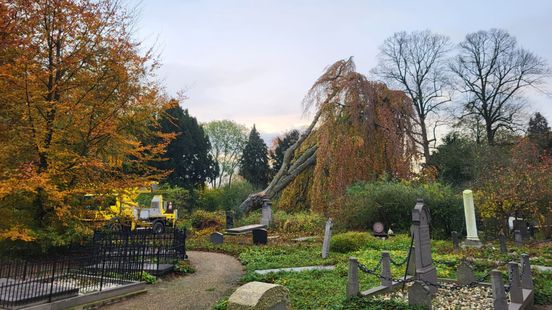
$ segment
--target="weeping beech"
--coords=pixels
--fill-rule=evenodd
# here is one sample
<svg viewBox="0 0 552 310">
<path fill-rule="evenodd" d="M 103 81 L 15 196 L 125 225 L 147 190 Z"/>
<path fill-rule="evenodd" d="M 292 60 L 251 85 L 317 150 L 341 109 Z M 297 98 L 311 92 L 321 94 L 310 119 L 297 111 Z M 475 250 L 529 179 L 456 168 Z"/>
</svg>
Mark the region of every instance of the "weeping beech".
<svg viewBox="0 0 552 310">
<path fill-rule="evenodd" d="M 285 153 L 282 166 L 271 182 L 263 191 L 250 195 L 240 206 L 240 211 L 246 212 L 261 205 L 264 199 L 272 199 L 294 180 L 301 173 L 314 165 L 313 184 L 309 192 L 312 210 L 326 214 L 332 200 L 343 194 L 347 186 L 358 180 L 369 180 L 385 173 L 397 177 L 407 177 L 410 172 L 415 150 L 414 144 L 408 133 L 411 129 L 410 118 L 412 111 L 411 104 L 403 92 L 390 90 L 384 84 L 368 81 L 365 76 L 355 71 L 355 64 L 351 58 L 347 60 L 341 60 L 328 67 L 324 74 L 316 81 L 307 94 L 304 100 L 305 109 L 315 111 L 313 120 L 294 145 L 288 148 Z M 316 131 L 316 137 L 308 139 Z"/>
</svg>

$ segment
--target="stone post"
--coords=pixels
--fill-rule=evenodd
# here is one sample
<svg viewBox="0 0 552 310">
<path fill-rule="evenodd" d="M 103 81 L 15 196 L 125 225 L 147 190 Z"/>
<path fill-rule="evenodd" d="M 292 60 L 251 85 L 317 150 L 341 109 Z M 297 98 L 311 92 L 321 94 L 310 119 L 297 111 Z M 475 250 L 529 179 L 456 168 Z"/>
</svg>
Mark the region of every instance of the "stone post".
<svg viewBox="0 0 552 310">
<path fill-rule="evenodd" d="M 349 260 L 348 276 L 347 289 L 347 297 L 354 297 L 359 295 L 360 290 L 358 272 L 358 260 L 354 257 L 350 257 Z"/>
<path fill-rule="evenodd" d="M 329 218 L 326 223 L 325 227 L 323 243 L 322 250 L 322 258 L 327 258 L 329 253 L 330 247 L 330 243 L 332 232 L 333 222 L 331 218 Z"/>
<path fill-rule="evenodd" d="M 508 265 L 509 269 L 510 289 L 510 299 L 512 303 L 522 304 L 523 302 L 523 294 L 520 280 L 519 267 L 517 263 L 515 262 L 510 262 Z"/>
<path fill-rule="evenodd" d="M 456 231 L 452 231 L 451 233 L 452 237 L 453 247 L 454 250 L 458 250 L 459 248 L 459 243 L 458 232 Z"/>
<path fill-rule="evenodd" d="M 465 190 L 463 193 L 464 209 L 467 237 L 463 244 L 464 247 L 475 247 L 480 248 L 482 245 L 478 237 L 477 230 L 475 212 L 473 194 L 471 190 Z"/>
<path fill-rule="evenodd" d="M 381 286 L 385 286 L 389 287 L 392 286 L 392 282 L 391 277 L 392 277 L 391 270 L 390 256 L 389 252 L 385 251 L 384 250 L 381 254 L 381 258 L 382 260 L 380 276 L 383 277 L 379 280 L 381 280 Z"/>
<path fill-rule="evenodd" d="M 500 252 L 504 254 L 507 253 L 508 253 L 506 242 L 506 237 L 502 231 L 499 234 L 498 239 L 499 237 Z"/>
<path fill-rule="evenodd" d="M 493 308 L 496 310 L 508 310 L 508 304 L 505 289 L 502 278 L 501 272 L 497 270 L 491 270 L 491 280 L 493 296 Z"/>
<path fill-rule="evenodd" d="M 534 287 L 533 283 L 532 274 L 529 258 L 529 255 L 525 254 L 521 254 L 521 285 L 523 289 L 531 289 L 531 291 Z"/>
<path fill-rule="evenodd" d="M 261 223 L 259 224 L 265 225 L 268 229 L 272 223 L 272 206 L 270 200 L 267 198 L 263 200 L 263 203 L 261 213 Z"/>
<path fill-rule="evenodd" d="M 429 210 L 425 206 L 422 200 L 418 199 L 416 204 L 412 212 L 412 232 L 414 235 L 415 255 L 416 273 L 416 280 L 427 281 L 436 284 L 437 282 L 437 272 L 432 260 L 431 241 L 429 228 L 430 218 Z M 432 294 L 436 292 L 437 288 L 431 285 L 428 288 Z"/>
</svg>

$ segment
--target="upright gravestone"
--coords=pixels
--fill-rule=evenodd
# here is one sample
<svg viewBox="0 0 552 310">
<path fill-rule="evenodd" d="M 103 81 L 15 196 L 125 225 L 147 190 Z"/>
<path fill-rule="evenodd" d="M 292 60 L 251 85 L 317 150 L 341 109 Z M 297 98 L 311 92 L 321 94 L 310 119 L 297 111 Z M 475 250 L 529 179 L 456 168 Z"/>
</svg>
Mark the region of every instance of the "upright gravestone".
<svg viewBox="0 0 552 310">
<path fill-rule="evenodd" d="M 498 238 L 499 240 L 500 252 L 504 254 L 508 252 L 506 242 L 506 237 L 502 231 L 499 234 Z"/>
<path fill-rule="evenodd" d="M 218 232 L 215 232 L 210 235 L 210 241 L 214 244 L 221 244 L 223 243 L 223 239 L 224 237 L 222 233 Z"/>
<path fill-rule="evenodd" d="M 253 244 L 258 245 L 266 245 L 268 240 L 268 233 L 266 229 L 261 229 L 253 229 L 252 232 Z"/>
<path fill-rule="evenodd" d="M 409 305 L 421 306 L 426 309 L 431 309 L 432 303 L 432 293 L 430 287 L 426 285 L 420 281 L 415 281 L 408 291 L 408 301 Z"/>
<path fill-rule="evenodd" d="M 529 239 L 529 234 L 526 221 L 522 220 L 517 220 L 517 219 L 513 221 L 513 230 L 519 230 L 520 233 L 523 241 L 524 240 Z"/>
<path fill-rule="evenodd" d="M 331 218 L 329 218 L 326 223 L 325 227 L 323 243 L 322 248 L 322 258 L 327 258 L 329 253 L 330 247 L 330 241 L 332 233 L 333 222 Z"/>
<path fill-rule="evenodd" d="M 433 265 L 431 249 L 431 242 L 429 229 L 430 215 L 428 208 L 424 205 L 423 200 L 418 199 L 416 204 L 412 212 L 412 232 L 414 236 L 416 274 L 416 279 L 419 280 L 437 284 L 437 274 L 436 269 Z M 433 294 L 437 290 L 435 286 L 430 285 L 429 289 Z"/>
<path fill-rule="evenodd" d="M 457 268 L 457 281 L 459 285 L 468 285 L 477 282 L 473 269 L 474 268 L 465 261 L 461 261 L 461 262 Z"/>
<path fill-rule="evenodd" d="M 518 230 L 514 230 L 514 241 L 517 246 L 521 246 L 523 244 L 523 240 L 521 232 Z"/>
<path fill-rule="evenodd" d="M 458 250 L 459 248 L 459 240 L 457 231 L 452 231 L 452 238 L 453 246 L 454 250 Z"/>
<path fill-rule="evenodd" d="M 473 194 L 471 190 L 465 190 L 463 193 L 464 208 L 465 218 L 466 225 L 467 237 L 463 244 L 464 247 L 475 247 L 480 248 L 482 245 L 478 237 L 477 230 L 474 205 Z"/>
<path fill-rule="evenodd" d="M 225 213 L 226 217 L 226 228 L 229 229 L 233 228 L 233 212 L 229 210 L 228 209 Z"/>
<path fill-rule="evenodd" d="M 272 221 L 272 208 L 270 200 L 266 197 L 263 201 L 262 210 L 261 223 L 259 223 L 268 227 L 271 225 Z"/>
</svg>

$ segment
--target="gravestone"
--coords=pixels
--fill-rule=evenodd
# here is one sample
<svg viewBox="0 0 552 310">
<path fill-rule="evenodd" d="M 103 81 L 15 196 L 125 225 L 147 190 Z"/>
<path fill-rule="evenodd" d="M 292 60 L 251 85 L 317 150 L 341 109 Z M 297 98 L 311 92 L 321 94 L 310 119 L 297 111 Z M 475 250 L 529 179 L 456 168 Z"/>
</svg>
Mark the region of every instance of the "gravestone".
<svg viewBox="0 0 552 310">
<path fill-rule="evenodd" d="M 415 281 L 412 286 L 408 290 L 408 304 L 411 305 L 421 306 L 427 309 L 431 309 L 432 301 L 432 293 L 429 287 L 420 281 Z"/>
<path fill-rule="evenodd" d="M 502 231 L 501 231 L 498 236 L 500 248 L 500 252 L 504 254 L 507 253 L 508 253 L 506 242 L 506 237 Z"/>
<path fill-rule="evenodd" d="M 458 235 L 457 231 L 452 231 L 452 238 L 453 246 L 454 250 L 458 250 L 459 248 L 459 242 Z"/>
<path fill-rule="evenodd" d="M 385 232 L 385 228 L 382 222 L 375 222 L 373 225 L 373 235 L 377 237 L 387 237 L 387 232 Z"/>
<path fill-rule="evenodd" d="M 221 244 L 223 243 L 224 235 L 222 233 L 218 232 L 215 232 L 210 235 L 210 239 L 211 243 L 216 244 Z"/>
<path fill-rule="evenodd" d="M 430 217 L 429 209 L 424 205 L 423 200 L 418 199 L 416 204 L 412 212 L 412 232 L 414 235 L 415 257 L 416 271 L 416 279 L 430 282 L 431 283 L 437 284 L 437 274 L 435 266 L 433 264 L 431 249 L 431 242 L 429 229 Z M 430 286 L 429 289 L 433 294 L 437 290 L 435 286 Z"/>
<path fill-rule="evenodd" d="M 226 229 L 229 229 L 233 228 L 233 211 L 228 210 L 225 212 L 226 218 Z"/>
<path fill-rule="evenodd" d="M 272 208 L 270 200 L 267 198 L 263 200 L 261 220 L 260 224 L 264 225 L 269 228 L 272 222 Z"/>
<path fill-rule="evenodd" d="M 523 294 L 520 277 L 518 264 L 515 262 L 509 262 L 508 265 L 510 284 L 510 301 L 514 303 L 523 304 Z"/>
<path fill-rule="evenodd" d="M 520 233 L 523 241 L 524 240 L 529 239 L 529 234 L 526 221 L 517 219 L 513 221 L 513 229 L 514 231 L 519 230 Z"/>
<path fill-rule="evenodd" d="M 461 261 L 461 262 L 457 268 L 457 281 L 459 285 L 466 285 L 471 284 L 477 281 L 473 269 L 474 268 L 465 261 Z"/>
<path fill-rule="evenodd" d="M 274 284 L 259 282 L 250 282 L 241 286 L 229 297 L 228 301 L 227 310 L 286 310 L 291 309 L 288 289 L 283 286 Z"/>
<path fill-rule="evenodd" d="M 471 190 L 464 190 L 463 193 L 464 210 L 466 226 L 467 237 L 463 244 L 464 247 L 472 247 L 481 248 L 482 244 L 478 237 L 477 231 L 477 227 L 476 223 L 474 202 L 473 198 L 473 194 Z"/>
<path fill-rule="evenodd" d="M 253 229 L 252 232 L 253 244 L 258 245 L 266 245 L 268 240 L 268 233 L 266 229 Z"/>
<path fill-rule="evenodd" d="M 502 310 L 508 310 L 508 303 L 507 299 L 504 285 L 502 277 L 501 272 L 497 270 L 491 270 L 491 280 L 493 299 L 493 309 Z"/>
<path fill-rule="evenodd" d="M 514 241 L 516 245 L 521 246 L 523 244 L 523 240 L 521 232 L 518 230 L 514 230 Z"/>
<path fill-rule="evenodd" d="M 333 222 L 331 218 L 329 218 L 326 223 L 325 227 L 323 243 L 322 248 L 322 258 L 327 258 L 329 253 L 330 247 L 330 243 L 332 232 Z"/>
</svg>

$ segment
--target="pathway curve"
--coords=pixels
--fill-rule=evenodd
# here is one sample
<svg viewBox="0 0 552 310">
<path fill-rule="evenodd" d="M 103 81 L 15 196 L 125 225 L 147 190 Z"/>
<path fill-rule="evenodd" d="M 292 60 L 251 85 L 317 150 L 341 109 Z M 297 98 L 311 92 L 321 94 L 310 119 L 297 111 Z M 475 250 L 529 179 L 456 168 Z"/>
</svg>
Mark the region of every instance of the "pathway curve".
<svg viewBox="0 0 552 310">
<path fill-rule="evenodd" d="M 221 297 L 237 288 L 239 279 L 243 274 L 243 268 L 239 261 L 232 257 L 224 254 L 216 253 L 193 251 L 187 251 L 190 262 L 196 269 L 195 273 L 174 279 L 160 282 L 154 285 L 147 287 L 149 292 L 100 308 L 103 309 L 123 310 L 146 309 L 158 310 L 181 309 L 210 309 Z"/>
</svg>

